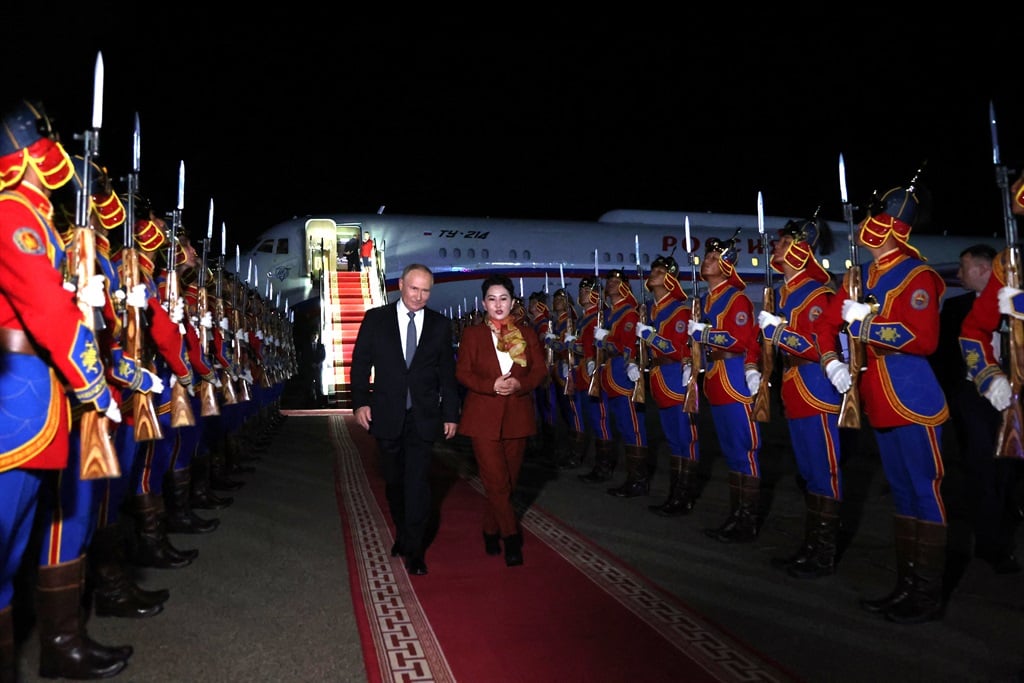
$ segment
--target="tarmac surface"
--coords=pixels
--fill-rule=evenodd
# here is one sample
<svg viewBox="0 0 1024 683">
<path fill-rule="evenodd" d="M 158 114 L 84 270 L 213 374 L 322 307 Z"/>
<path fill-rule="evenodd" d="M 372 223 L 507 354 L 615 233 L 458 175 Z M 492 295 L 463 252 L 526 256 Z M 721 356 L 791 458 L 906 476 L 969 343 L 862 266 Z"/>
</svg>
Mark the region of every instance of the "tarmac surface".
<svg viewBox="0 0 1024 683">
<path fill-rule="evenodd" d="M 807 681 L 957 681 L 1010 683 L 1024 680 L 1024 574 L 997 575 L 987 563 L 973 558 L 969 517 L 963 501 L 963 475 L 954 446 L 947 447 L 944 492 L 950 520 L 947 608 L 943 620 L 917 625 L 897 625 L 859 609 L 858 599 L 885 595 L 895 582 L 891 519 L 893 507 L 870 432 L 844 433 L 845 501 L 842 512 L 845 546 L 835 575 L 813 580 L 798 580 L 771 566 L 771 558 L 793 554 L 803 537 L 804 507 L 784 421 L 777 419 L 766 426 L 761 457 L 766 515 L 759 538 L 749 544 L 724 544 L 704 536 L 703 529 L 720 525 L 729 510 L 726 471 L 706 408 L 699 418 L 704 489 L 692 514 L 664 519 L 647 510 L 667 497 L 668 477 L 664 446 L 652 428 L 655 471 L 650 495 L 625 500 L 606 494 L 626 476 L 621 465 L 608 484 L 586 484 L 577 479 L 589 466 L 569 471 L 552 466 L 553 453 L 533 453 L 525 465 L 517 495 L 522 505 L 537 505 L 631 566 L 716 625 Z M 135 652 L 118 681 L 366 681 L 366 675 L 350 597 L 343 536 L 335 494 L 326 416 L 289 412 L 252 474 L 240 476 L 247 484 L 235 493 L 232 507 L 201 515 L 221 518 L 220 529 L 205 535 L 171 535 L 177 548 L 199 548 L 200 558 L 182 570 L 144 570 L 139 582 L 148 589 L 167 588 L 172 592 L 164 613 L 149 619 L 91 618 L 88 633 L 102 644 L 133 644 Z M 437 446 L 436 456 L 468 477 L 476 471 L 467 442 L 459 438 Z M 39 649 L 32 624 L 20 630 L 20 668 L 25 681 L 34 681 Z M 623 658 L 642 656 L 642 652 L 622 652 Z M 1018 547 L 1024 538 L 1024 524 L 1017 533 Z"/>
</svg>

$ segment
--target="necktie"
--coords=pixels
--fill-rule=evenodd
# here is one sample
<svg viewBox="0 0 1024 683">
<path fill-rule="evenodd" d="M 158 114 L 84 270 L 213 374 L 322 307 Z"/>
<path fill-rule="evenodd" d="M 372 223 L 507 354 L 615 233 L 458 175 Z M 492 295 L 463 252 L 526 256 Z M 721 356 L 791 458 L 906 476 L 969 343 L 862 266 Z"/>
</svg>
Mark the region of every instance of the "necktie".
<svg viewBox="0 0 1024 683">
<path fill-rule="evenodd" d="M 415 319 L 414 320 L 415 313 L 408 312 L 409 320 L 407 327 L 405 357 L 407 367 L 411 366 L 417 345 Z M 412 408 L 411 390 L 407 390 L 406 410 Z"/>
</svg>

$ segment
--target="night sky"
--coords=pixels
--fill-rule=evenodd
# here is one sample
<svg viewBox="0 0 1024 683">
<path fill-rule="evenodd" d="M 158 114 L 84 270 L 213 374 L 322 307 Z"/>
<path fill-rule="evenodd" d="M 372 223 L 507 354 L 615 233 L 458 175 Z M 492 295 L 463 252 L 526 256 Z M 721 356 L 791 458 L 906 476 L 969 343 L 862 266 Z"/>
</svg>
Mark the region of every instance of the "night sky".
<svg viewBox="0 0 1024 683">
<path fill-rule="evenodd" d="M 174 208 L 179 160 L 186 166 L 185 224 L 196 238 L 205 230 L 210 198 L 215 202 L 215 226 L 227 222 L 229 245 L 250 246 L 259 232 L 284 219 L 319 212 L 386 212 L 593 220 L 612 208 L 754 213 L 759 190 L 768 215 L 808 218 L 820 204 L 824 217 L 841 219 L 837 156 L 845 157 L 851 201 L 863 204 L 871 193 L 906 184 L 924 161 L 923 181 L 933 198 L 931 222 L 919 231 L 1002 236 L 1002 204 L 993 169 L 988 104 L 995 102 L 1003 162 L 1015 172 L 1024 166 L 1024 102 L 1020 18 L 959 8 L 955 16 L 842 18 L 790 17 L 751 14 L 736 7 L 718 18 L 662 13 L 559 16 L 551 10 L 494 7 L 495 16 L 415 17 L 400 12 L 376 21 L 333 7 L 301 12 L 289 8 L 233 15 L 222 9 L 188 17 L 181 10 L 111 11 L 84 23 L 68 15 L 47 28 L 44 13 L 21 7 L 5 11 L 4 94 L 37 98 L 45 104 L 72 155 L 83 151 L 74 136 L 88 126 L 95 56 L 102 50 L 106 76 L 100 160 L 119 179 L 129 170 L 133 115 L 139 114 L 142 132 L 141 192 L 164 211 Z"/>
</svg>

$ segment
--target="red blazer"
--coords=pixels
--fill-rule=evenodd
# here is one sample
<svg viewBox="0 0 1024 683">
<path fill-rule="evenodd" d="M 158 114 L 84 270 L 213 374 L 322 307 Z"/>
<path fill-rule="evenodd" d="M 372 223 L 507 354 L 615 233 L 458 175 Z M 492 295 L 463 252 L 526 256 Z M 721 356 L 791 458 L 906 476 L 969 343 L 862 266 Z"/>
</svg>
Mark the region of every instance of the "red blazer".
<svg viewBox="0 0 1024 683">
<path fill-rule="evenodd" d="M 527 345 L 527 364 L 525 368 L 513 363 L 511 374 L 522 384 L 519 393 L 507 397 L 494 394 L 494 380 L 502 375 L 490 328 L 485 324 L 468 326 L 463 331 L 457 354 L 456 379 L 467 390 L 463 405 L 458 432 L 467 436 L 496 440 L 504 438 L 519 438 L 534 435 L 537 430 L 534 391 L 547 377 L 544 352 L 536 334 L 528 325 L 519 326 Z"/>
</svg>

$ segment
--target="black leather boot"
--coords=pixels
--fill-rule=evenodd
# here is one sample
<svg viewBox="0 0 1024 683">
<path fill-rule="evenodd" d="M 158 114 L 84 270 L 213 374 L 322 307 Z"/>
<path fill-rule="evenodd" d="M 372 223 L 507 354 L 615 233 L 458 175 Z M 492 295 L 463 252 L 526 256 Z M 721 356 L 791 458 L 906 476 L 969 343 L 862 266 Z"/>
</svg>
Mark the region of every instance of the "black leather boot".
<svg viewBox="0 0 1024 683">
<path fill-rule="evenodd" d="M 742 479 L 742 474 L 735 471 L 728 471 L 728 482 L 730 501 L 730 512 L 723 524 L 716 528 L 708 528 L 704 530 L 706 536 L 717 539 L 723 534 L 730 534 L 738 523 L 739 519 L 739 515 Z"/>
<path fill-rule="evenodd" d="M 172 545 L 167 537 L 163 515 L 163 499 L 157 494 L 143 494 L 134 496 L 131 500 L 132 513 L 136 520 L 136 529 L 135 546 L 132 560 L 137 566 L 159 568 L 179 568 L 187 566 L 198 556 L 198 549 L 180 551 Z"/>
<path fill-rule="evenodd" d="M 640 446 L 624 446 L 625 457 L 627 468 L 627 478 L 622 485 L 608 489 L 607 493 L 614 496 L 630 498 L 649 494 L 650 481 L 647 463 L 647 448 Z"/>
<path fill-rule="evenodd" d="M 115 676 L 124 669 L 133 650 L 130 646 L 106 647 L 92 640 L 85 631 L 81 608 L 84 556 L 60 565 L 39 567 L 36 592 L 39 635 L 41 644 L 39 674 L 43 678 L 96 679 Z"/>
<path fill-rule="evenodd" d="M 861 599 L 860 604 L 863 609 L 873 613 L 881 613 L 909 598 L 914 582 L 914 568 L 917 527 L 917 519 L 903 516 L 894 516 L 894 541 L 895 545 L 897 578 L 895 588 L 888 594 L 878 599 Z"/>
<path fill-rule="evenodd" d="M 672 456 L 670 460 L 670 489 L 666 501 L 660 505 L 651 505 L 647 507 L 654 513 L 664 517 L 672 517 L 685 515 L 692 511 L 696 503 L 695 482 L 697 462 L 681 457 Z"/>
<path fill-rule="evenodd" d="M 804 536 L 800 548 L 793 554 L 787 557 L 770 559 L 772 566 L 787 570 L 792 566 L 805 564 L 814 553 L 815 539 L 815 532 L 818 522 L 818 506 L 821 496 L 816 496 L 812 494 L 805 494 L 805 515 Z"/>
<path fill-rule="evenodd" d="M 914 557 L 912 587 L 908 598 L 892 605 L 885 610 L 885 616 L 890 621 L 902 624 L 913 624 L 942 619 L 944 611 L 943 583 L 946 557 L 947 529 L 945 525 L 916 520 L 917 533 Z"/>
<path fill-rule="evenodd" d="M 589 441 L 587 434 L 578 432 L 571 432 L 568 439 L 569 443 L 564 458 L 558 463 L 559 469 L 573 469 L 580 466 L 584 461 Z"/>
<path fill-rule="evenodd" d="M 17 683 L 17 660 L 15 642 L 13 615 L 13 607 L 10 605 L 0 610 L 0 683 Z"/>
<path fill-rule="evenodd" d="M 191 507 L 191 487 L 190 483 L 191 475 L 190 466 L 183 469 L 169 471 L 165 476 L 163 493 L 165 505 L 167 525 L 167 531 L 171 533 L 179 533 L 198 534 L 209 533 L 217 529 L 220 523 L 219 519 L 204 519 L 195 514 Z"/>
<path fill-rule="evenodd" d="M 483 534 L 486 555 L 497 555 L 501 554 L 502 550 L 500 543 L 500 534 L 489 534 L 485 532 Z"/>
<path fill-rule="evenodd" d="M 233 503 L 233 497 L 218 497 L 210 487 L 210 455 L 207 453 L 201 456 L 194 456 L 191 465 L 191 479 L 190 504 L 193 509 L 210 510 L 224 509 Z"/>
<path fill-rule="evenodd" d="M 743 543 L 755 540 L 760 530 L 760 477 L 741 474 L 740 489 L 740 497 L 735 524 L 728 529 L 720 532 L 717 537 L 719 541 L 727 543 Z"/>
<path fill-rule="evenodd" d="M 92 586 L 92 601 L 95 614 L 101 617 L 111 616 L 115 617 L 140 618 L 155 616 L 163 611 L 163 604 L 169 597 L 168 590 L 145 591 L 136 584 L 125 567 L 124 542 L 117 524 L 100 527 L 94 534 L 87 557 Z"/>
<path fill-rule="evenodd" d="M 811 495 L 816 499 L 814 525 L 811 530 L 812 548 L 808 556 L 800 562 L 793 562 L 786 571 L 795 578 L 812 579 L 834 574 L 837 553 L 839 524 L 840 501 L 823 496 Z"/>
<path fill-rule="evenodd" d="M 616 460 L 615 444 L 611 441 L 597 440 L 595 443 L 595 463 L 593 469 L 589 473 L 582 475 L 578 475 L 580 480 L 587 483 L 602 483 L 611 480 L 615 468 Z"/>
<path fill-rule="evenodd" d="M 505 562 L 508 567 L 518 566 L 523 564 L 522 543 L 522 537 L 519 533 L 504 537 Z"/>
</svg>

